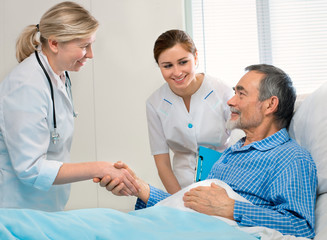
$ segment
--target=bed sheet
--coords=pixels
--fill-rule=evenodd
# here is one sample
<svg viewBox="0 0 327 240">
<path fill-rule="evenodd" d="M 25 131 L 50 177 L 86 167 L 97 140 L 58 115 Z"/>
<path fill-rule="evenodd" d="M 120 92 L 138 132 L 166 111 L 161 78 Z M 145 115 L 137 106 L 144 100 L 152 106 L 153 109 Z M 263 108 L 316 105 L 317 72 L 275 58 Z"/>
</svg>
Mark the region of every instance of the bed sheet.
<svg viewBox="0 0 327 240">
<path fill-rule="evenodd" d="M 99 208 L 75 210 L 58 212 L 45 212 L 36 210 L 22 209 L 0 209 L 0 239 L 22 239 L 26 240 L 33 239 L 129 239 L 149 239 L 153 240 L 170 239 L 187 239 L 191 240 L 206 239 L 216 239 L 218 235 L 220 239 L 233 240 L 261 239 L 262 240 L 307 240 L 307 238 L 296 237 L 282 234 L 275 230 L 263 227 L 241 227 L 235 222 L 225 218 L 205 215 L 185 207 L 182 200 L 184 193 L 190 189 L 199 186 L 208 186 L 213 182 L 225 188 L 229 196 L 240 201 L 248 201 L 236 193 L 225 183 L 216 179 L 212 179 L 196 183 L 182 190 L 152 207 L 127 213 L 125 213 L 112 209 L 103 209 Z M 318 197 L 316 208 L 316 231 L 317 235 L 314 240 L 323 240 L 327 239 L 327 214 L 326 210 L 327 200 L 327 193 Z"/>
<path fill-rule="evenodd" d="M 28 240 L 35 239 L 53 239 L 57 240 L 78 239 L 82 240 L 87 239 L 115 239 L 113 240 L 122 239 L 137 240 L 141 239 L 154 240 L 165 240 L 170 239 L 174 240 L 187 239 L 191 240 L 206 239 L 217 239 L 232 240 L 253 240 L 257 239 L 252 235 L 239 230 L 216 218 L 199 213 L 187 212 L 164 206 L 156 206 L 149 208 L 125 213 L 111 209 L 87 209 L 58 212 L 44 212 L 36 210 L 20 209 L 0 209 L 0 239 L 7 239 L 5 240 L 18 239 Z"/>
</svg>

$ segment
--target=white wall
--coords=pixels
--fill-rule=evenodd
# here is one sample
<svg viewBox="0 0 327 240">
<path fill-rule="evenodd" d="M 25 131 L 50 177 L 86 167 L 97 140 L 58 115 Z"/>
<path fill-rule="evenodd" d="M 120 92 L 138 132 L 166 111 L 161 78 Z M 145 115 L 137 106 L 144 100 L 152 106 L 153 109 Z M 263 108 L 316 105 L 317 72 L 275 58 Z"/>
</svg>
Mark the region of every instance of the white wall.
<svg viewBox="0 0 327 240">
<path fill-rule="evenodd" d="M 109 161 L 114 162 L 120 160 L 126 162 L 142 178 L 155 186 L 162 187 L 149 148 L 145 110 L 145 99 L 164 82 L 152 54 L 152 50 L 155 39 L 164 31 L 174 28 L 184 29 L 184 0 L 79 0 L 78 2 L 88 9 L 100 21 L 100 26 L 94 46 L 95 59 L 91 61 L 78 73 L 71 73 L 75 108 L 79 115 L 75 122 L 75 131 L 72 152 L 72 161 L 76 162 L 89 161 Z M 17 64 L 15 57 L 15 42 L 18 35 L 27 24 L 37 24 L 42 14 L 53 5 L 62 1 L 48 0 L 31 0 L 27 1 L 15 0 L 0 0 L 0 80 Z M 99 187 L 91 181 L 87 181 L 72 184 L 72 190 L 67 209 L 100 207 L 111 208 L 126 211 L 133 209 L 135 201 L 135 197 L 117 197 Z"/>
</svg>

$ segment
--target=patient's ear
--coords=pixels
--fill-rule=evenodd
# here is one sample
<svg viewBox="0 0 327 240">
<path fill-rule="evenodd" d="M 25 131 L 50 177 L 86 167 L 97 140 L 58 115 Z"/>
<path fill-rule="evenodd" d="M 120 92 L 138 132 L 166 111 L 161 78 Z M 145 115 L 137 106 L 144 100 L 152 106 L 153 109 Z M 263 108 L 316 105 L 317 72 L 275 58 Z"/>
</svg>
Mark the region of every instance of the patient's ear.
<svg viewBox="0 0 327 240">
<path fill-rule="evenodd" d="M 279 100 L 277 96 L 273 96 L 269 98 L 270 99 L 265 100 L 265 110 L 267 115 L 270 114 L 275 113 L 278 109 Z"/>
</svg>

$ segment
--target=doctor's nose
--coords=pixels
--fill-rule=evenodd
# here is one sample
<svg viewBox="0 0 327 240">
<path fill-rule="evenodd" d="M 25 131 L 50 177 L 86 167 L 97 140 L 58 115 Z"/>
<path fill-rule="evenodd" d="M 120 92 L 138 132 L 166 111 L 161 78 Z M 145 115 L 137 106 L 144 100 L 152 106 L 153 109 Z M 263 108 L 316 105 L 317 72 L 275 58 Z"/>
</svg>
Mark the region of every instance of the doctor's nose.
<svg viewBox="0 0 327 240">
<path fill-rule="evenodd" d="M 88 58 L 92 59 L 93 57 L 93 51 L 92 46 L 89 46 L 86 51 L 85 57 Z"/>
</svg>

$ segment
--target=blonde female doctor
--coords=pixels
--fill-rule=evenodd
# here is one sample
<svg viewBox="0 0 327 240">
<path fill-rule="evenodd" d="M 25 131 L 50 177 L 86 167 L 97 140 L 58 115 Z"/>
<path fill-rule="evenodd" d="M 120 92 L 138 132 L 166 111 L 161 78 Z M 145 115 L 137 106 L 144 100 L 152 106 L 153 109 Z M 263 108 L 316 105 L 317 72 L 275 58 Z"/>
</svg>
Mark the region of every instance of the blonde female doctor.
<svg viewBox="0 0 327 240">
<path fill-rule="evenodd" d="M 146 104 L 150 146 L 162 182 L 168 192 L 172 194 L 194 182 L 198 150 L 199 145 L 211 148 L 218 151 L 222 151 L 227 147 L 230 134 L 225 125 L 230 113 L 227 102 L 233 95 L 232 88 L 220 80 L 206 74 L 195 72 L 198 59 L 196 48 L 192 40 L 184 31 L 178 30 L 170 30 L 161 34 L 157 39 L 154 46 L 154 57 L 166 82 L 149 97 Z M 173 162 L 171 167 L 170 154 L 170 149 L 173 153 Z"/>
<path fill-rule="evenodd" d="M 74 124 L 73 117 L 74 112 L 69 79 L 67 71 L 79 71 L 88 59 L 93 58 L 92 45 L 95 39 L 98 22 L 90 13 L 78 4 L 71 2 L 62 2 L 49 9 L 42 17 L 39 24 L 27 26 L 17 40 L 16 49 L 16 56 L 19 63 L 1 83 L 0 88 L 0 207 L 15 208 L 28 208 L 49 211 L 56 211 L 63 210 L 68 199 L 70 191 L 70 183 L 96 177 L 101 178 L 106 175 L 118 179 L 126 185 L 126 193 L 131 194 L 136 193 L 138 186 L 132 176 L 126 171 L 117 170 L 111 162 L 97 162 L 69 163 Z"/>
</svg>

